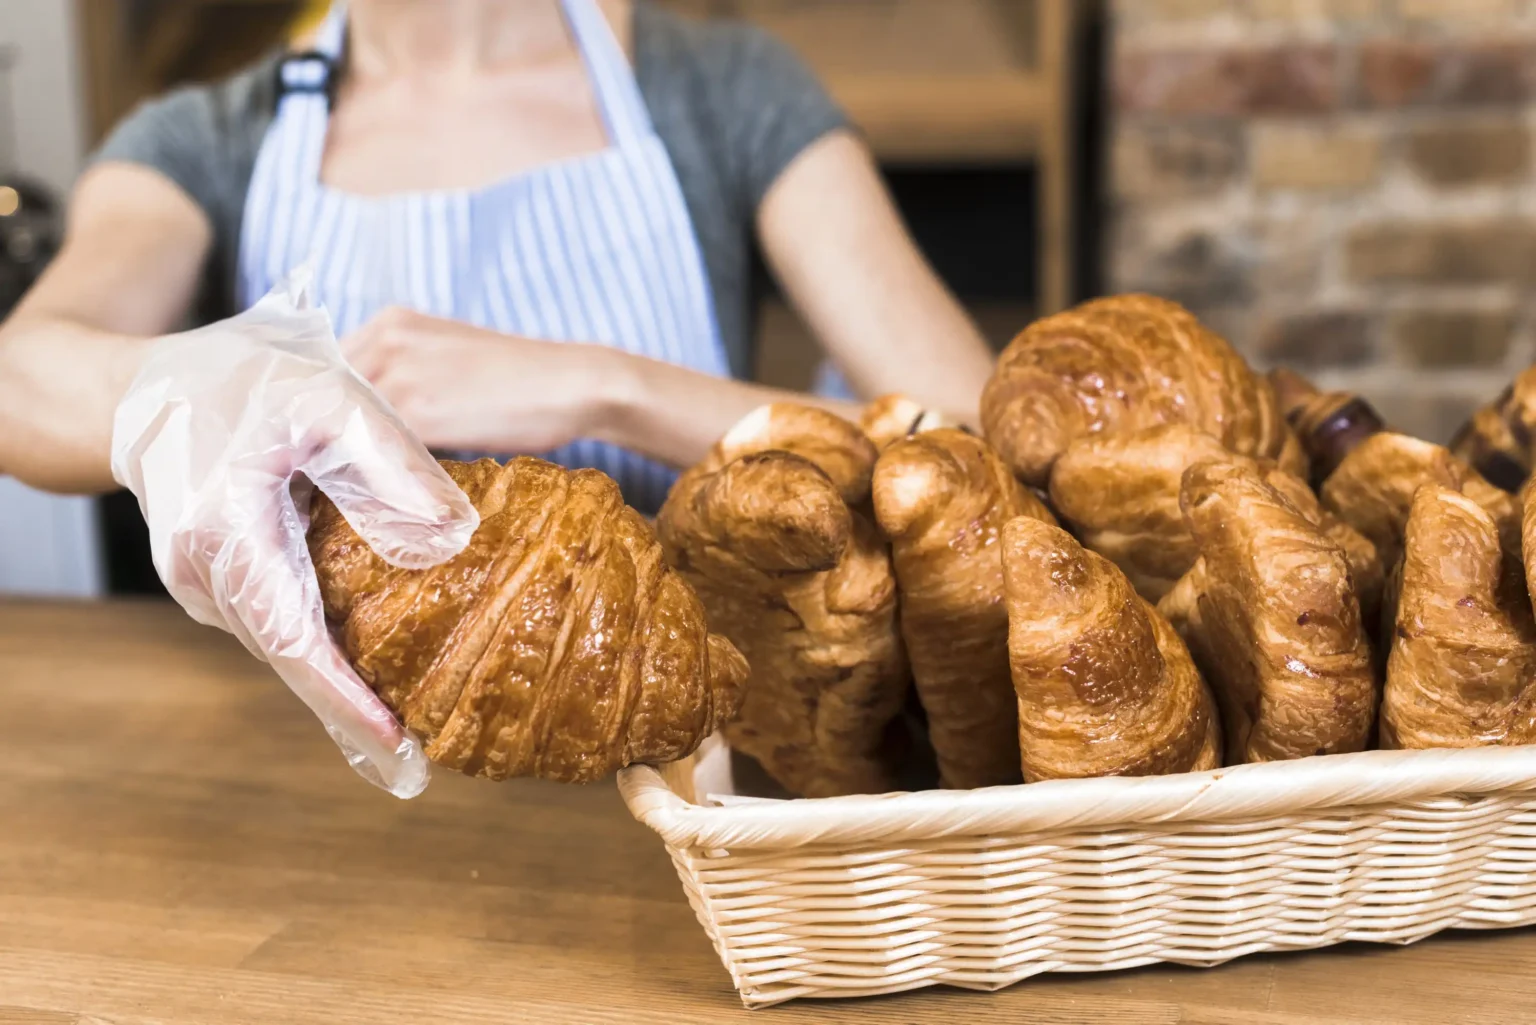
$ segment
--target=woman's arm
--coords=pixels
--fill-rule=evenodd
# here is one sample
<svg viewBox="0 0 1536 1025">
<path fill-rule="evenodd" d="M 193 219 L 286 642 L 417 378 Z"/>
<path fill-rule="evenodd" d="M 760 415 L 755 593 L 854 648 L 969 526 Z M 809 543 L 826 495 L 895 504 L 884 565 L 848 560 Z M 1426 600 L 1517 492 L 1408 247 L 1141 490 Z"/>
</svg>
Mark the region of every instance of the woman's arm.
<svg viewBox="0 0 1536 1025">
<path fill-rule="evenodd" d="M 779 175 L 759 206 L 757 224 L 766 258 L 790 299 L 857 393 L 867 398 L 902 392 L 967 424 L 977 423 L 979 397 L 995 358 L 974 324 L 924 259 L 905 228 L 866 146 L 847 131 L 834 131 L 807 148 Z"/>
<path fill-rule="evenodd" d="M 594 395 L 598 407 L 592 437 L 631 449 L 659 461 L 683 468 L 699 461 L 730 427 L 756 408 L 770 402 L 787 401 L 818 406 L 856 422 L 862 409 L 859 404 L 729 379 L 716 378 L 683 367 L 610 349 L 594 349 L 584 354 L 596 365 L 607 364 L 593 376 L 608 386 Z"/>
<path fill-rule="evenodd" d="M 858 417 L 859 406 L 712 376 L 603 345 L 527 339 L 395 307 L 380 312 L 359 330 L 342 339 L 342 349 L 353 368 L 369 380 L 419 437 L 431 447 L 509 452 L 543 452 L 583 437 L 607 441 L 679 467 L 697 462 L 732 424 L 760 405 L 779 400 L 811 402 L 848 417 Z"/>
<path fill-rule="evenodd" d="M 112 489 L 110 446 L 114 409 L 136 372 L 151 339 L 174 329 L 190 308 L 213 233 L 208 218 L 188 195 L 158 172 L 134 165 L 107 163 L 85 173 L 73 192 L 63 246 L 44 274 L 0 328 L 0 471 L 32 486 L 60 492 L 98 492 Z"/>
</svg>

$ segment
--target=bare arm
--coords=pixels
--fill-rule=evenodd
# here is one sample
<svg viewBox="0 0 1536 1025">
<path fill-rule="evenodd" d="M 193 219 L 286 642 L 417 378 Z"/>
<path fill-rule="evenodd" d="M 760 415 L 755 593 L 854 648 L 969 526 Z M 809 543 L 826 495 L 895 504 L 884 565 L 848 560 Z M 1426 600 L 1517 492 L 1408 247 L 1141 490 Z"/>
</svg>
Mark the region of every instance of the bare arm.
<svg viewBox="0 0 1536 1025">
<path fill-rule="evenodd" d="M 964 423 L 975 425 L 980 392 L 992 368 L 992 354 L 972 322 L 925 261 L 907 233 L 864 145 L 846 132 L 834 132 L 813 145 L 792 162 L 766 194 L 758 213 L 758 228 L 768 260 L 794 303 L 859 394 L 868 399 L 892 392 L 902 392 Z M 807 401 L 847 416 L 857 412 L 850 404 L 739 382 L 718 380 L 652 360 L 593 351 L 592 361 L 615 360 L 623 365 L 605 411 L 597 416 L 599 437 L 676 465 L 689 465 L 702 457 L 714 441 L 753 407 L 775 400 Z"/>
<path fill-rule="evenodd" d="M 111 490 L 110 443 L 114 409 L 137 370 L 151 339 L 175 329 L 190 307 L 212 234 L 208 218 L 189 196 L 158 172 L 128 164 L 103 164 L 84 175 L 73 192 L 63 248 L 36 284 L 0 328 L 0 471 L 38 488 L 63 492 L 93 492 Z"/>
<path fill-rule="evenodd" d="M 976 423 L 980 393 L 994 365 L 992 353 L 972 321 L 927 263 L 906 230 L 864 143 L 840 130 L 821 139 L 793 162 L 768 192 L 758 213 L 758 226 L 767 259 L 798 312 L 807 321 L 857 393 L 867 398 L 900 391 L 970 425 Z"/>
</svg>

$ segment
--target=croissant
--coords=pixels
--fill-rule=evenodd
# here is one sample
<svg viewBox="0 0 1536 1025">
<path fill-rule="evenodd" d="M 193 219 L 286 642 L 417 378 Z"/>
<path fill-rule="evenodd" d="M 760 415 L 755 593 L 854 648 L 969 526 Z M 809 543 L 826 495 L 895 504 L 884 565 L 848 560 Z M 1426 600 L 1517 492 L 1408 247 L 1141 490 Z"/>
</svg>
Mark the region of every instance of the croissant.
<svg viewBox="0 0 1536 1025">
<path fill-rule="evenodd" d="M 1373 542 L 1320 503 L 1316 495 L 1301 478 L 1267 461 L 1255 461 L 1264 481 L 1282 495 L 1297 512 L 1343 552 L 1349 569 L 1354 591 L 1359 601 L 1361 617 L 1369 635 L 1373 637 L 1381 622 L 1380 616 L 1389 572 Z M 1244 462 L 1234 457 L 1227 457 L 1229 461 Z"/>
<path fill-rule="evenodd" d="M 1032 323 L 1003 352 L 981 398 L 981 415 L 985 436 L 1026 484 L 1046 487 L 1052 466 L 1072 442 L 1089 435 L 1127 432 L 1167 423 L 1186 423 L 1214 437 L 1224 448 L 1240 454 L 1280 458 L 1293 469 L 1302 452 L 1291 442 L 1269 381 L 1251 371 L 1234 350 L 1176 303 L 1144 295 L 1123 295 L 1095 300 Z"/>
<path fill-rule="evenodd" d="M 1278 370 L 1270 373 L 1282 406 L 1310 457 L 1322 503 L 1374 543 L 1385 566 L 1393 566 L 1401 552 L 1402 540 L 1413 498 L 1419 487 L 1429 483 L 1462 491 L 1484 506 L 1499 523 L 1507 537 L 1514 538 L 1519 530 L 1519 509 L 1514 499 L 1443 447 L 1387 429 L 1377 412 L 1360 397 L 1343 393 L 1322 393 L 1294 373 Z"/>
<path fill-rule="evenodd" d="M 775 451 L 787 452 L 799 456 L 820 469 L 829 479 L 848 505 L 857 506 L 868 501 L 874 464 L 879 452 L 862 431 L 836 415 L 818 408 L 790 403 L 774 403 L 759 407 L 738 421 L 716 444 L 696 468 L 701 472 L 716 471 L 740 457 Z"/>
<path fill-rule="evenodd" d="M 1225 456 L 1228 452 L 1216 438 L 1189 424 L 1170 423 L 1128 432 L 1085 437 L 1071 444 L 1056 462 L 1050 477 L 1051 503 L 1085 546 L 1110 559 L 1124 572 L 1138 592 L 1153 602 L 1160 598 L 1192 567 L 1198 553 L 1179 506 L 1180 485 L 1185 468 L 1199 461 Z"/>
<path fill-rule="evenodd" d="M 337 625 L 344 652 L 360 676 L 424 743 L 429 760 L 464 773 L 493 780 L 529 775 L 566 782 L 592 781 L 633 762 L 663 762 L 682 758 L 734 715 L 741 702 L 748 672 L 745 660 L 727 640 L 706 630 L 703 606 L 690 588 L 662 563 L 660 546 L 638 514 L 624 505 L 617 484 L 595 470 L 570 471 L 537 459 L 519 457 L 502 466 L 491 460 L 441 464 L 479 510 L 482 522 L 464 552 L 432 570 L 403 570 L 386 564 L 357 536 L 324 494 L 315 497 L 307 541 L 328 618 Z"/>
<path fill-rule="evenodd" d="M 1134 776 L 1205 770 L 1220 765 L 1220 728 L 1212 697 L 1196 670 L 1188 650 L 1171 625 L 1133 590 L 1123 574 L 1103 557 L 1085 549 L 1063 530 L 1029 516 L 1009 520 L 1003 531 L 1003 565 L 1009 617 L 1009 656 L 1017 697 L 1022 768 L 1025 780 L 1116 775 Z"/>
<path fill-rule="evenodd" d="M 867 503 L 876 450 L 857 427 L 821 410 L 777 403 L 756 412 L 732 429 L 703 462 L 680 476 L 657 518 L 657 531 L 669 562 L 696 588 L 706 607 L 711 627 L 732 640 L 752 664 L 750 686 L 737 718 L 725 728 L 725 737 L 789 791 L 811 797 L 886 791 L 895 785 L 898 768 L 887 745 L 888 731 L 902 708 L 911 681 L 897 623 L 897 593 L 888 550 L 873 524 L 858 509 Z"/>
<path fill-rule="evenodd" d="M 1306 493 L 1303 482 L 1276 487 L 1266 478 L 1283 479 L 1252 460 L 1223 459 L 1194 464 L 1183 477 L 1183 512 L 1202 554 L 1192 570 L 1159 606 L 1186 640 L 1222 711 L 1228 764 L 1363 750 L 1375 723 L 1377 697 L 1372 660 L 1347 554 L 1285 495 Z"/>
<path fill-rule="evenodd" d="M 1524 371 L 1490 404 L 1479 409 L 1452 439 L 1450 449 L 1492 483 L 1509 492 L 1517 492 L 1531 473 L 1536 445 L 1536 366 Z"/>
<path fill-rule="evenodd" d="M 1004 601 L 1000 536 L 1004 522 L 1019 515 L 1055 524 L 1051 513 L 1020 483 L 984 441 L 956 428 L 939 428 L 893 442 L 881 455 L 874 472 L 873 501 L 877 522 L 891 542 L 893 564 L 901 598 L 900 625 L 944 786 L 969 789 L 1021 781 L 1016 700 L 1007 655 L 1008 617 Z"/>
<path fill-rule="evenodd" d="M 899 439 L 934 428 L 959 426 L 939 413 L 926 408 L 909 397 L 898 394 L 890 394 L 877 399 L 865 406 L 861 412 L 859 427 L 879 451 L 883 450 Z"/>
<path fill-rule="evenodd" d="M 1530 743 L 1536 740 L 1536 638 L 1526 581 L 1533 547 L 1527 546 L 1527 566 L 1523 571 L 1517 553 L 1502 539 L 1499 526 L 1487 510 L 1462 492 L 1428 484 L 1415 495 L 1407 525 L 1394 640 L 1389 657 L 1381 718 L 1382 748 L 1428 748 Z M 1527 512 L 1525 531 L 1536 531 L 1536 523 Z"/>
</svg>

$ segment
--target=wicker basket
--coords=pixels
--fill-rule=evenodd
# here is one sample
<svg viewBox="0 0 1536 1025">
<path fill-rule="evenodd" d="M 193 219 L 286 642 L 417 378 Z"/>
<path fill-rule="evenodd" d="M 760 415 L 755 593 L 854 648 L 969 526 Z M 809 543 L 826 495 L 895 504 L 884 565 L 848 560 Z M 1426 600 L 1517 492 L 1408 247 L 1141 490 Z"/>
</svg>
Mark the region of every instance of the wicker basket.
<svg viewBox="0 0 1536 1025">
<path fill-rule="evenodd" d="M 1205 967 L 1255 952 L 1312 948 L 1348 941 L 1408 943 L 1445 928 L 1503 928 L 1536 922 L 1536 748 L 1360 753 L 1153 778 L 1061 781 L 965 792 L 939 791 L 789 802 L 731 797 L 728 751 L 713 742 L 692 759 L 661 769 L 633 766 L 619 777 L 631 813 L 663 837 L 693 906 L 747 1006 L 757 1008 L 796 998 L 884 994 L 938 984 L 992 991 L 1043 971 L 1111 971 L 1160 961 Z"/>
</svg>

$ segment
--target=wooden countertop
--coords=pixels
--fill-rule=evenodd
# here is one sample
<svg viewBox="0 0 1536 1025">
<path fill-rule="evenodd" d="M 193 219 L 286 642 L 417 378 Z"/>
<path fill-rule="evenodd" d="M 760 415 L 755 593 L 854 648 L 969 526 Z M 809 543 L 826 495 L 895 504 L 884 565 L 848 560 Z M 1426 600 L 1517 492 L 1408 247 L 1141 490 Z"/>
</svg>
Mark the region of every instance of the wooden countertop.
<svg viewBox="0 0 1536 1025">
<path fill-rule="evenodd" d="M 493 785 L 439 773 L 423 798 L 402 803 L 356 780 L 305 708 L 227 636 L 191 623 L 174 606 L 0 604 L 0 1025 L 489 1025 L 493 1023 L 946 1022 L 1363 1024 L 1516 1021 L 1528 1018 L 1536 932 L 1456 934 L 1404 949 L 1356 946 L 1313 953 L 1249 958 L 1212 970 L 1157 967 L 1116 974 L 1040 977 L 995 995 L 933 990 L 863 1002 L 803 1002 L 746 1013 L 687 904 L 659 840 L 629 818 L 611 783 L 582 789 L 525 783 Z"/>
</svg>

